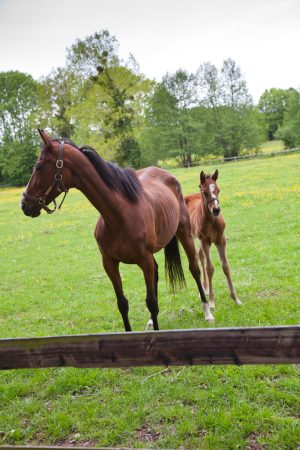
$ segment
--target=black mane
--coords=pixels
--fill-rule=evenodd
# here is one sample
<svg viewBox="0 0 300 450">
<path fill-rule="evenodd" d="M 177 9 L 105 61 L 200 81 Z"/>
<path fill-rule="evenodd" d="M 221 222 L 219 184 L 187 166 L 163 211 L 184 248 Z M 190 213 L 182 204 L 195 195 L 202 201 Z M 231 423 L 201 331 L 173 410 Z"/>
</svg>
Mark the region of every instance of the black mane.
<svg viewBox="0 0 300 450">
<path fill-rule="evenodd" d="M 129 168 L 120 168 L 114 164 L 106 161 L 92 148 L 88 146 L 79 147 L 72 141 L 65 139 L 64 142 L 71 145 L 83 153 L 89 160 L 96 170 L 103 182 L 112 190 L 121 194 L 132 203 L 136 203 L 140 197 L 142 189 L 141 185 L 133 169 Z"/>
</svg>

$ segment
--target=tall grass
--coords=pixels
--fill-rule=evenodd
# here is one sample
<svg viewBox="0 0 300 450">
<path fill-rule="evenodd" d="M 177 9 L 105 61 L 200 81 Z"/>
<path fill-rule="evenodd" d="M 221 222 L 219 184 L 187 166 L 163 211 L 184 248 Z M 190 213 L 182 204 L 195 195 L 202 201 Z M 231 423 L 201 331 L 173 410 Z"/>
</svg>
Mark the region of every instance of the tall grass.
<svg viewBox="0 0 300 450">
<path fill-rule="evenodd" d="M 63 368 L 0 372 L 0 445 L 11 444 L 117 446 L 190 449 L 296 449 L 300 442 L 299 420 L 300 414 L 299 368 L 295 366 L 262 366 L 234 367 L 212 366 L 213 367 L 155 368 L 107 370 Z M 80 192 L 74 191 L 69 194 L 60 213 L 49 216 L 45 214 L 35 220 L 25 217 L 19 208 L 21 189 L 6 189 L 0 190 L 1 273 L 0 337 L 9 337 L 122 331 L 123 327 L 112 287 L 102 267 L 93 232 L 98 214 Z M 291 325 L 299 323 L 300 185 L 300 154 L 283 157 L 222 165 L 219 178 L 221 207 L 227 223 L 228 255 L 237 292 L 244 305 L 238 308 L 229 297 L 225 280 L 214 249 L 212 254 L 215 267 L 214 283 L 216 299 L 215 327 L 274 325 Z M 181 251 L 188 286 L 173 296 L 168 290 L 164 278 L 162 253 L 156 257 L 160 267 L 159 302 L 160 307 L 159 322 L 161 329 L 209 327 L 203 318 L 194 282 L 188 272 L 186 257 Z M 145 288 L 142 274 L 137 267 L 121 265 L 121 270 L 125 291 L 130 303 L 130 318 L 134 330 L 143 330 L 149 317 L 145 302 Z M 200 170 L 208 167 L 173 170 L 181 182 L 185 194 L 198 191 Z"/>
</svg>

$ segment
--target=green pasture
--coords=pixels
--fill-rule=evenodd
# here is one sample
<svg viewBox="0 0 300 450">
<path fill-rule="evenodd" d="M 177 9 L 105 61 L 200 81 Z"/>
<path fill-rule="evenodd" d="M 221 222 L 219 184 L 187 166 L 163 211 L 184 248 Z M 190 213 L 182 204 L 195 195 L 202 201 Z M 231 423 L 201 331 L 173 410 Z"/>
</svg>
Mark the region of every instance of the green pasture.
<svg viewBox="0 0 300 450">
<path fill-rule="evenodd" d="M 300 444 L 300 396 L 299 367 L 290 365 L 276 366 L 229 366 L 125 369 L 76 369 L 68 368 L 9 371 L 0 373 L 0 445 L 63 445 L 179 449 L 298 449 Z M 93 233 L 98 214 L 80 192 L 73 191 L 68 195 L 61 211 L 51 216 L 44 214 L 35 219 L 25 217 L 18 206 L 22 189 L 8 188 L 0 190 L 1 271 L 0 334 L 1 338 L 124 331 L 111 284 L 103 270 Z M 219 169 L 220 202 L 227 223 L 228 255 L 236 290 L 244 306 L 237 307 L 229 297 L 224 276 L 214 248 L 213 257 L 215 268 L 214 283 L 216 300 L 215 327 L 232 327 L 298 324 L 300 314 L 299 287 L 300 229 L 300 154 L 221 165 Z M 172 296 L 164 280 L 164 253 L 156 255 L 160 270 L 159 293 L 159 323 L 161 329 L 204 328 L 211 326 L 204 321 L 195 285 L 188 271 L 185 255 L 181 252 L 188 287 Z M 144 330 L 149 314 L 145 304 L 145 289 L 142 275 L 138 267 L 122 265 L 121 269 L 125 292 L 129 299 L 131 324 L 135 331 Z M 185 195 L 198 189 L 200 167 L 172 171 L 180 179 Z"/>
</svg>

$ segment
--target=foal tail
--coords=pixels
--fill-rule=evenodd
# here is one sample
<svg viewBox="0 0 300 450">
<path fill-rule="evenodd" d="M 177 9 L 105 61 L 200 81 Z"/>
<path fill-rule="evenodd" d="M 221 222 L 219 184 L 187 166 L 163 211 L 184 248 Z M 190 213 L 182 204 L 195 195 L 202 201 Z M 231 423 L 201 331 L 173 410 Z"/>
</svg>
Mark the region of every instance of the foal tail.
<svg viewBox="0 0 300 450">
<path fill-rule="evenodd" d="M 172 292 L 175 292 L 177 287 L 182 287 L 186 285 L 185 279 L 182 267 L 177 237 L 175 235 L 172 239 L 164 249 L 165 255 L 165 269 L 166 277 L 169 283 Z"/>
</svg>

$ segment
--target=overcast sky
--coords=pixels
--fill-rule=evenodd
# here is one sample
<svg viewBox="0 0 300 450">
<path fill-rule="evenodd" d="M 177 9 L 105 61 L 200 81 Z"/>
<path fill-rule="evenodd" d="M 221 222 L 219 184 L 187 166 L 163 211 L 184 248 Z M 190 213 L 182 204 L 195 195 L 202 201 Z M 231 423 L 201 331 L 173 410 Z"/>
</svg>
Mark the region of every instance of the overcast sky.
<svg viewBox="0 0 300 450">
<path fill-rule="evenodd" d="M 202 63 L 208 61 L 220 68 L 224 59 L 233 58 L 240 67 L 246 79 L 250 93 L 256 102 L 264 90 L 272 87 L 283 88 L 294 87 L 300 89 L 300 0 L 0 0 L 0 71 L 17 70 L 31 74 L 36 79 L 49 73 L 52 69 L 65 64 L 66 49 L 78 38 L 83 38 L 105 28 L 120 42 L 120 56 L 126 58 L 131 52 L 139 64 L 142 73 L 149 77 L 159 80 L 167 72 L 174 73 L 179 67 L 194 73 Z"/>
</svg>

